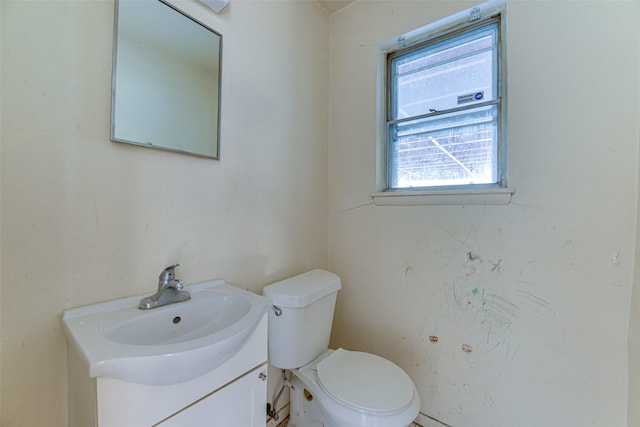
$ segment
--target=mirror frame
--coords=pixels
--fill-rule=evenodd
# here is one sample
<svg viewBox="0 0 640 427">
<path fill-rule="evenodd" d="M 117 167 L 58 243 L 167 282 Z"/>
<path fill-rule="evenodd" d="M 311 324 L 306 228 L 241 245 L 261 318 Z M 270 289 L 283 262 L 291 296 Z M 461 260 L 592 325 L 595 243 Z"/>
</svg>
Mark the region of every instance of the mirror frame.
<svg viewBox="0 0 640 427">
<path fill-rule="evenodd" d="M 122 143 L 172 152 L 216 160 L 220 160 L 220 134 L 221 115 L 222 61 L 223 38 L 222 34 L 185 11 L 181 10 L 166 0 L 156 0 L 160 3 L 168 7 L 196 24 L 201 26 L 210 31 L 219 37 L 218 62 L 218 78 L 217 85 L 218 97 L 217 101 L 218 105 L 216 118 L 217 124 L 214 146 L 215 146 L 215 155 L 210 155 L 147 143 L 118 138 L 115 135 L 115 118 L 117 90 L 117 67 L 118 45 L 119 11 L 120 0 L 114 0 L 115 5 L 114 14 L 113 41 L 112 64 L 111 107 L 110 139 L 114 142 Z"/>
</svg>

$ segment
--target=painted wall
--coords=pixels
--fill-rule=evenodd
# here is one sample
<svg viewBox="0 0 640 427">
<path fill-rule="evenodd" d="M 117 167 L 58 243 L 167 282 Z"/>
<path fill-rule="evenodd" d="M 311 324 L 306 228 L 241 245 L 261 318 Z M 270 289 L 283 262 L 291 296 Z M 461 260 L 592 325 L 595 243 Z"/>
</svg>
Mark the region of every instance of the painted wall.
<svg viewBox="0 0 640 427">
<path fill-rule="evenodd" d="M 343 278 L 343 289 L 339 294 L 332 345 L 378 353 L 400 364 L 418 385 L 424 413 L 455 427 L 518 426 L 627 426 L 629 300 L 634 276 L 638 187 L 639 7 L 638 1 L 577 2 L 551 1 L 509 1 L 507 14 L 509 179 L 516 192 L 509 206 L 376 207 L 369 196 L 375 190 L 376 126 L 376 48 L 381 42 L 474 5 L 470 2 L 444 1 L 359 1 L 331 16 L 331 80 L 329 172 L 329 267 Z"/>
<path fill-rule="evenodd" d="M 179 276 L 189 283 L 223 276 L 230 283 L 259 292 L 264 284 L 316 267 L 327 267 L 327 229 L 328 15 L 318 2 L 276 1 L 233 1 L 221 15 L 201 15 L 223 34 L 222 134 L 220 162 L 109 142 L 113 1 L 4 1 L 0 2 L 2 50 L 1 195 L 2 406 L 0 424 L 4 427 L 66 426 L 67 422 L 67 352 L 59 315 L 67 308 L 154 290 L 162 267 L 179 261 Z"/>
<path fill-rule="evenodd" d="M 639 286 L 640 280 L 640 236 L 636 235 L 635 264 L 633 287 L 632 292 L 629 337 L 629 380 L 628 403 L 628 427 L 640 427 L 640 405 L 637 404 L 640 400 L 640 290 Z M 637 209 L 636 214 L 637 218 L 636 229 L 636 233 L 640 231 L 640 216 Z M 638 68 L 640 71 L 640 43 L 638 46 Z M 640 12 L 637 16 L 638 27 L 640 28 Z M 638 127 L 640 130 L 640 113 L 637 117 Z M 640 100 L 640 85 L 638 85 L 638 97 Z M 638 178 L 640 181 L 640 174 Z"/>
</svg>

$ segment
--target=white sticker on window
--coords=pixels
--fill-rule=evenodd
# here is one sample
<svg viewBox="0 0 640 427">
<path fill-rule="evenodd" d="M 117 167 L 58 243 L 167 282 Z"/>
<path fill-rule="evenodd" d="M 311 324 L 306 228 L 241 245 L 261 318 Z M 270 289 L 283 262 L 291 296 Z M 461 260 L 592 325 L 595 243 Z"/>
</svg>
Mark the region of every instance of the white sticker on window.
<svg viewBox="0 0 640 427">
<path fill-rule="evenodd" d="M 461 95 L 457 97 L 457 101 L 458 105 L 461 104 L 472 102 L 480 101 L 484 99 L 484 91 L 479 91 L 481 92 L 477 92 L 469 94 Z"/>
</svg>

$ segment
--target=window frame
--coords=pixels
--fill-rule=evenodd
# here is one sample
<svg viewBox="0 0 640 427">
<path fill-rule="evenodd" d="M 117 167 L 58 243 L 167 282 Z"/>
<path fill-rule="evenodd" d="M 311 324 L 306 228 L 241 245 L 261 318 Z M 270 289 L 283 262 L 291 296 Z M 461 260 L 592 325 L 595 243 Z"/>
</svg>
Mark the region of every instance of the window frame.
<svg viewBox="0 0 640 427">
<path fill-rule="evenodd" d="M 503 0 L 484 3 L 395 38 L 380 45 L 378 59 L 378 144 L 376 193 L 372 195 L 376 204 L 466 204 L 508 204 L 514 191 L 507 187 L 506 120 L 506 5 Z M 497 103 L 498 107 L 497 138 L 497 182 L 488 184 L 470 184 L 443 186 L 392 188 L 390 184 L 390 147 L 389 122 L 391 114 L 390 62 L 392 57 L 397 57 L 399 52 L 409 53 L 428 45 L 438 43 L 493 23 L 497 22 L 498 51 L 497 70 Z M 443 195 L 455 196 L 450 202 L 431 201 L 419 202 L 415 199 L 403 203 L 401 199 L 407 196 L 428 196 L 435 195 L 441 200 Z M 476 197 L 483 194 L 489 194 L 488 198 Z M 382 200 L 393 196 L 394 200 Z M 440 112 L 434 112 L 434 117 Z"/>
</svg>

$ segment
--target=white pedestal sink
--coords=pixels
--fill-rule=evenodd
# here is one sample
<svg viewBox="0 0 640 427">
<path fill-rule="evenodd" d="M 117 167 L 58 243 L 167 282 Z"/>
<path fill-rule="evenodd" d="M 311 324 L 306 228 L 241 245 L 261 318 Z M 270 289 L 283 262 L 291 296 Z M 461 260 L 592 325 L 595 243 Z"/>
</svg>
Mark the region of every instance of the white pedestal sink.
<svg viewBox="0 0 640 427">
<path fill-rule="evenodd" d="M 137 427 L 144 425 L 209 425 L 205 421 L 213 411 L 221 425 L 237 425 L 238 418 L 224 419 L 237 414 L 248 418 L 241 422 L 246 426 L 264 425 L 266 400 L 267 327 L 266 314 L 269 303 L 265 298 L 229 285 L 220 279 L 188 286 L 184 288 L 191 293 L 191 300 L 148 310 L 138 310 L 141 295 L 69 310 L 63 313 L 62 320 L 69 344 L 70 398 L 70 426 Z"/>
</svg>

